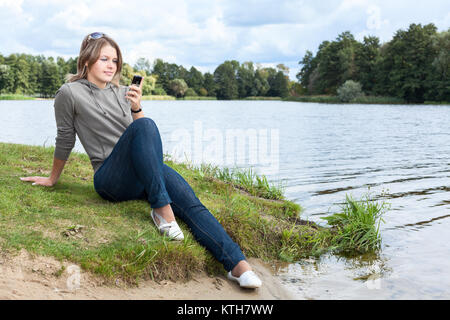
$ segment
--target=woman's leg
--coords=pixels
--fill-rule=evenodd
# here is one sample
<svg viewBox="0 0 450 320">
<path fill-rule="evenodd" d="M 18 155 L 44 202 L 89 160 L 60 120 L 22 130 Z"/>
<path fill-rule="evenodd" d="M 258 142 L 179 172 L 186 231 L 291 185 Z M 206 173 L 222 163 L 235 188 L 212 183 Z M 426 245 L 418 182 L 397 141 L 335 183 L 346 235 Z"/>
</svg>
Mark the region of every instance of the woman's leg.
<svg viewBox="0 0 450 320">
<path fill-rule="evenodd" d="M 94 185 L 98 193 L 105 198 L 115 201 L 122 201 L 146 197 L 152 208 L 159 208 L 170 204 L 173 212 L 185 222 L 191 229 L 196 239 L 210 251 L 224 266 L 228 272 L 245 259 L 238 245 L 234 243 L 217 220 L 201 203 L 187 182 L 174 170 L 163 163 L 162 144 L 158 129 L 154 121 L 148 118 L 141 118 L 133 122 L 122 135 L 112 152 L 94 176 Z"/>
<path fill-rule="evenodd" d="M 222 263 L 227 271 L 233 270 L 237 266 L 239 262 L 244 261 L 245 257 L 237 244 L 229 236 L 217 220 L 203 204 L 199 200 L 190 186 L 180 174 L 170 167 L 164 164 L 164 177 L 167 190 L 172 201 L 171 206 L 175 215 L 185 222 L 189 226 L 197 241 L 208 249 L 218 261 Z"/>
</svg>

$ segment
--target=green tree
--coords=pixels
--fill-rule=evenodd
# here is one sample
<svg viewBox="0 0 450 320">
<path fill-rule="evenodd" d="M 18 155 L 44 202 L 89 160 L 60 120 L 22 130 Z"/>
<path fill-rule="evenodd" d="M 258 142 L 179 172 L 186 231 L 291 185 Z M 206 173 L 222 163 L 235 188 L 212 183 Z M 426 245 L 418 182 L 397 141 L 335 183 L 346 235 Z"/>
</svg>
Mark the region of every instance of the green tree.
<svg viewBox="0 0 450 320">
<path fill-rule="evenodd" d="M 208 72 L 204 74 L 204 78 L 203 87 L 207 92 L 207 95 L 213 97 L 217 96 L 216 95 L 216 83 L 214 80 L 214 75 Z"/>
<path fill-rule="evenodd" d="M 11 93 L 13 89 L 14 83 L 14 77 L 10 66 L 6 64 L 1 64 L 0 67 L 0 94 L 7 93 Z"/>
<path fill-rule="evenodd" d="M 41 67 L 41 71 L 39 79 L 39 85 L 40 83 L 39 91 L 41 96 L 46 97 L 53 97 L 58 89 L 62 85 L 59 74 L 57 65 L 52 57 L 47 60 L 43 61 Z"/>
<path fill-rule="evenodd" d="M 169 81 L 169 90 L 170 88 L 169 94 L 173 95 L 178 98 L 184 96 L 188 88 L 188 87 L 184 79 L 175 79 Z"/>
<path fill-rule="evenodd" d="M 342 102 L 350 102 L 356 98 L 363 95 L 362 87 L 361 84 L 352 80 L 347 80 L 342 86 L 337 89 L 337 93 L 339 98 Z"/>
<path fill-rule="evenodd" d="M 216 90 L 217 98 L 226 100 L 238 98 L 239 92 L 238 93 L 237 71 L 239 67 L 239 62 L 233 60 L 231 61 L 226 61 L 217 67 L 214 73 L 214 80 L 216 84 Z"/>
<path fill-rule="evenodd" d="M 134 69 L 128 64 L 127 63 L 123 63 L 122 66 L 122 68 L 120 80 L 119 83 L 125 86 L 129 86 L 135 73 Z"/>
<path fill-rule="evenodd" d="M 137 71 L 141 71 L 144 72 L 145 76 L 150 75 L 152 70 L 150 62 L 146 58 L 140 57 L 136 62 L 133 68 Z"/>
<path fill-rule="evenodd" d="M 401 30 L 397 31 L 393 38 L 381 52 L 382 56 L 378 67 L 380 71 L 378 79 L 382 86 L 377 86 L 378 92 L 402 98 L 409 102 L 419 103 L 424 102 L 425 94 L 431 87 L 431 83 L 427 81 L 432 78 L 433 67 L 433 63 L 437 55 L 437 51 L 435 46 L 433 46 L 433 39 L 437 32 L 437 30 L 434 24 L 430 24 L 423 26 L 420 24 L 411 24 L 408 30 Z"/>
<path fill-rule="evenodd" d="M 185 93 L 184 96 L 189 97 L 195 97 L 199 95 L 191 88 L 188 88 Z"/>
<path fill-rule="evenodd" d="M 379 60 L 380 56 L 380 43 L 379 38 L 371 36 L 367 37 L 364 37 L 363 44 L 357 47 L 355 62 L 357 70 L 357 77 L 358 82 L 362 85 L 362 89 L 366 92 L 371 92 L 376 82 L 376 65 Z"/>
<path fill-rule="evenodd" d="M 185 80 L 189 88 L 191 88 L 197 92 L 198 94 L 203 85 L 204 81 L 204 77 L 202 73 L 199 71 L 193 66 L 192 66 L 186 75 L 186 79 Z"/>
<path fill-rule="evenodd" d="M 264 69 L 259 68 L 255 71 L 254 92 L 253 96 L 266 96 L 267 92 L 269 91 L 270 87 L 268 80 L 268 76 L 269 76 L 268 72 L 264 71 Z"/>
<path fill-rule="evenodd" d="M 433 37 L 433 44 L 436 54 L 432 64 L 433 71 L 427 80 L 430 84 L 429 88 L 425 94 L 424 99 L 432 101 L 450 101 L 450 29 L 439 33 Z"/>
<path fill-rule="evenodd" d="M 309 86 L 311 74 L 317 67 L 317 59 L 315 59 L 312 52 L 308 50 L 307 50 L 303 58 L 302 59 L 298 64 L 302 66 L 299 72 L 300 73 L 297 73 L 296 77 L 301 85 L 306 88 Z"/>
<path fill-rule="evenodd" d="M 171 88 L 170 87 L 170 81 L 176 79 L 181 79 L 186 80 L 188 72 L 184 67 L 173 64 L 167 63 L 160 59 L 156 59 L 153 67 L 152 74 L 155 75 L 157 80 L 156 87 L 162 87 L 166 92 L 170 92 Z"/>
<path fill-rule="evenodd" d="M 13 73 L 15 82 L 14 81 L 13 93 L 26 94 L 30 93 L 31 90 L 29 81 L 28 80 L 29 76 L 30 68 L 26 60 L 21 57 L 21 58 L 17 59 L 13 65 L 12 68 Z"/>
<path fill-rule="evenodd" d="M 243 62 L 239 67 L 237 72 L 238 92 L 239 97 L 242 98 L 249 96 L 253 96 L 257 94 L 257 91 L 255 91 L 255 72 L 254 67 L 252 62 Z"/>
<path fill-rule="evenodd" d="M 288 87 L 289 85 L 289 81 L 288 79 L 282 71 L 277 71 L 274 76 L 269 78 L 270 89 L 268 93 L 269 96 L 274 96 L 283 98 L 288 96 L 289 91 Z"/>
</svg>

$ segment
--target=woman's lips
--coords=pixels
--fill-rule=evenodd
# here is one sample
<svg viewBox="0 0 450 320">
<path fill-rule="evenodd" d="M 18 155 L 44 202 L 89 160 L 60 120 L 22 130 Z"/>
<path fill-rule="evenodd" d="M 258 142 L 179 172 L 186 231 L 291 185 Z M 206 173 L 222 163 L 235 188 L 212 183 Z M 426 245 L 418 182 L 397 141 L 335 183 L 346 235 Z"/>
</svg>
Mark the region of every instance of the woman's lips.
<svg viewBox="0 0 450 320">
<path fill-rule="evenodd" d="M 110 76 L 114 74 L 111 72 L 106 72 L 104 73 Z"/>
</svg>

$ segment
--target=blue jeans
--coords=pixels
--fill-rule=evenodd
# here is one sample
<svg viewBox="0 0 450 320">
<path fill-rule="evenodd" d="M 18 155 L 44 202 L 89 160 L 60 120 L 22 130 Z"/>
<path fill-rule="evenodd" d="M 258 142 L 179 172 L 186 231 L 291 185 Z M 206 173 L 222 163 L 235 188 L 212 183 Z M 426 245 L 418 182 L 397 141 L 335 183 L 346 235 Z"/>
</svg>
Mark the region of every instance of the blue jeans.
<svg viewBox="0 0 450 320">
<path fill-rule="evenodd" d="M 240 248 L 229 236 L 221 225 L 205 206 L 199 200 L 190 186 L 180 174 L 170 167 L 163 163 L 163 155 L 161 138 L 156 124 L 152 119 L 144 117 L 133 121 L 124 132 L 110 154 L 96 172 L 94 176 L 94 186 L 97 193 L 103 198 L 112 202 L 140 199 L 146 199 L 150 204 L 151 208 L 159 208 L 170 204 L 175 215 L 187 224 L 197 241 L 209 250 L 217 260 L 223 264 L 224 268 L 228 271 L 232 270 L 239 262 L 245 258 Z"/>
</svg>

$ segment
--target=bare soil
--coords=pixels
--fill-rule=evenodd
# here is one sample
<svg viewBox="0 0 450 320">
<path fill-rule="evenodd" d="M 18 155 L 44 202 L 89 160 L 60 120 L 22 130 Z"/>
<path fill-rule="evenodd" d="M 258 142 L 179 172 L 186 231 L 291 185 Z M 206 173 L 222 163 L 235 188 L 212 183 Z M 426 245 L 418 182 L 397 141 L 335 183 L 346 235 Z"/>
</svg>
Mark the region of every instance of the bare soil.
<svg viewBox="0 0 450 320">
<path fill-rule="evenodd" d="M 92 274 L 82 271 L 80 267 L 69 262 L 60 262 L 50 257 L 34 256 L 30 254 L 25 250 L 21 250 L 18 255 L 8 255 L 4 253 L 0 256 L 0 300 L 33 300 L 37 299 L 50 300 L 139 300 L 143 299 L 160 300 L 193 300 L 197 299 L 210 300 L 224 300 L 228 299 L 247 300 L 293 299 L 291 295 L 282 288 L 278 280 L 273 274 L 270 268 L 258 259 L 249 259 L 250 264 L 263 281 L 263 287 L 256 289 L 241 289 L 236 282 L 231 281 L 222 276 L 211 277 L 206 274 L 197 274 L 192 281 L 182 283 L 178 282 L 164 281 L 158 283 L 153 281 L 142 281 L 138 287 L 128 287 L 118 279 L 114 286 L 106 285 L 104 281 Z"/>
</svg>

